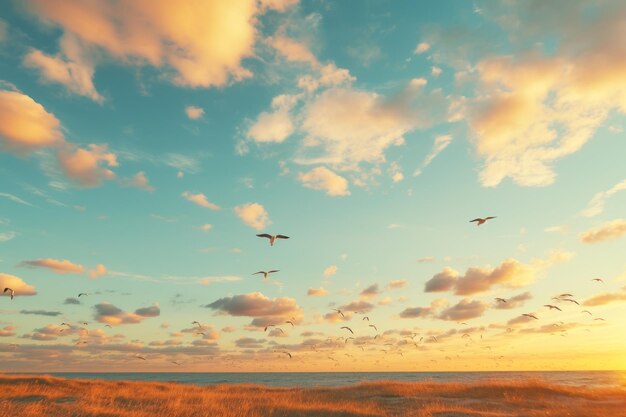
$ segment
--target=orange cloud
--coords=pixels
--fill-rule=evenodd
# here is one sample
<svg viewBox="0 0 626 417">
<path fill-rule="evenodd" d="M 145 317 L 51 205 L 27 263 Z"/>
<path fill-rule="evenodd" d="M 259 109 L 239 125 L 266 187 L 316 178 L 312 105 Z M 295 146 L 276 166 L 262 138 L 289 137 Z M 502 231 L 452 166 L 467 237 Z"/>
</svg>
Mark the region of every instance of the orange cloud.
<svg viewBox="0 0 626 417">
<path fill-rule="evenodd" d="M 596 306 L 603 305 L 611 303 L 616 302 L 626 301 L 626 290 L 622 290 L 621 292 L 611 293 L 605 293 L 594 296 L 585 301 L 582 305 L 589 306 Z"/>
<path fill-rule="evenodd" d="M 486 311 L 488 306 L 487 303 L 477 300 L 471 301 L 467 299 L 464 299 L 455 305 L 444 310 L 437 316 L 439 319 L 452 321 L 467 320 L 479 317 Z"/>
<path fill-rule="evenodd" d="M 20 266 L 36 267 L 40 267 L 47 268 L 58 274 L 75 273 L 80 273 L 84 272 L 84 267 L 79 264 L 75 264 L 68 260 L 60 260 L 49 258 L 44 259 L 30 260 L 21 262 Z"/>
<path fill-rule="evenodd" d="M 278 143 L 282 142 L 294 132 L 294 125 L 291 119 L 290 111 L 301 97 L 298 95 L 278 95 L 272 101 L 272 112 L 264 112 L 260 113 L 253 125 L 249 129 L 246 136 L 259 143 L 266 143 L 271 142 Z"/>
<path fill-rule="evenodd" d="M 103 181 L 115 178 L 115 173 L 109 169 L 102 166 L 103 164 L 109 167 L 118 167 L 117 156 L 108 150 L 106 145 L 102 145 L 90 144 L 87 149 L 71 146 L 66 147 L 61 149 L 57 155 L 61 168 L 68 177 L 76 181 L 82 186 L 88 188 L 99 186 Z"/>
<path fill-rule="evenodd" d="M 262 205 L 258 203 L 247 203 L 234 208 L 235 214 L 247 225 L 259 231 L 271 224 L 268 213 Z"/>
<path fill-rule="evenodd" d="M 407 280 L 394 280 L 390 282 L 389 283 L 387 287 L 391 289 L 394 289 L 403 288 L 408 284 Z"/>
<path fill-rule="evenodd" d="M 262 327 L 267 325 L 283 322 L 293 317 L 297 320 L 302 319 L 302 310 L 298 305 L 295 299 L 286 297 L 271 299 L 259 292 L 237 295 L 230 297 L 221 298 L 210 304 L 204 305 L 205 308 L 209 308 L 233 316 L 240 316 L 253 317 L 252 326 Z"/>
<path fill-rule="evenodd" d="M 139 171 L 136 175 L 129 179 L 122 181 L 125 185 L 134 187 L 142 189 L 149 192 L 152 192 L 156 189 L 149 183 L 149 179 L 143 171 Z"/>
<path fill-rule="evenodd" d="M 322 287 L 318 288 L 309 288 L 307 292 L 308 297 L 309 296 L 318 297 L 323 297 L 327 295 L 329 293 Z"/>
<path fill-rule="evenodd" d="M 308 172 L 298 174 L 298 179 L 305 187 L 313 189 L 326 191 L 326 194 L 330 196 L 343 196 L 350 195 L 350 192 L 348 188 L 348 181 L 334 172 L 324 167 L 317 167 Z"/>
<path fill-rule="evenodd" d="M 360 293 L 360 297 L 365 300 L 368 300 L 380 294 L 381 292 L 379 289 L 378 284 L 373 284 L 365 289 Z"/>
<path fill-rule="evenodd" d="M 126 324 L 136 324 L 149 317 L 156 317 L 160 315 L 160 309 L 158 305 L 137 309 L 134 313 L 129 313 L 124 311 L 110 303 L 106 302 L 102 302 L 94 306 L 94 318 L 99 322 L 113 325 Z"/>
<path fill-rule="evenodd" d="M 90 278 L 94 279 L 104 275 L 107 273 L 107 268 L 102 264 L 97 264 L 95 268 L 89 271 L 89 274 Z"/>
<path fill-rule="evenodd" d="M 188 106 L 185 108 L 185 112 L 188 118 L 192 120 L 196 120 L 202 118 L 205 112 L 202 108 L 195 106 Z"/>
<path fill-rule="evenodd" d="M 328 277 L 332 276 L 336 274 L 338 270 L 338 266 L 336 265 L 331 265 L 324 269 L 323 274 L 324 277 Z"/>
<path fill-rule="evenodd" d="M 180 194 L 189 201 L 194 203 L 200 206 L 213 210 L 219 210 L 220 208 L 219 206 L 209 201 L 203 193 L 192 194 L 186 191 Z"/>
<path fill-rule="evenodd" d="M 306 44 L 299 42 L 280 33 L 278 34 L 267 39 L 268 44 L 278 51 L 287 61 L 300 62 L 308 63 L 313 66 L 319 65 L 317 59 Z"/>
<path fill-rule="evenodd" d="M 615 220 L 606 222 L 598 227 L 589 230 L 579 235 L 580 240 L 584 243 L 592 244 L 619 238 L 626 235 L 626 219 L 617 219 Z"/>
<path fill-rule="evenodd" d="M 0 286 L 3 291 L 6 287 L 13 289 L 15 297 L 20 296 L 29 296 L 37 294 L 35 287 L 26 283 L 20 278 L 16 276 L 8 274 L 0 273 Z M 0 294 L 3 296 L 9 296 L 9 292 Z"/>
<path fill-rule="evenodd" d="M 64 138 L 59 120 L 52 114 L 47 112 L 43 106 L 35 101 L 30 97 L 17 91 L 0 90 L 0 137 L 3 147 L 18 154 L 26 154 L 47 147 L 55 146 L 64 142 Z"/>
</svg>

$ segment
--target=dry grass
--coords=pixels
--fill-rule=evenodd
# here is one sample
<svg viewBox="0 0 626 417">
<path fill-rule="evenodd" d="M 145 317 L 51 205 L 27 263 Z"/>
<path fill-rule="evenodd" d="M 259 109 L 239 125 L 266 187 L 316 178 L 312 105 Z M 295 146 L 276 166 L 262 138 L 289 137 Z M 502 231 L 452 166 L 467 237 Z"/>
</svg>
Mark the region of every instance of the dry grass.
<svg viewBox="0 0 626 417">
<path fill-rule="evenodd" d="M 418 417 L 505 416 L 563 416 L 598 417 L 626 415 L 626 391 L 619 389 L 592 389 L 561 386 L 540 381 L 518 382 L 497 381 L 471 384 L 453 383 L 425 383 L 375 382 L 336 388 L 275 388 L 257 385 L 218 385 L 205 387 L 172 383 L 157 383 L 91 380 L 71 380 L 42 376 L 1 376 L 0 381 L 0 417 L 65 417 L 201 417 L 239 416 L 244 417 L 272 416 L 276 417 L 351 416 L 414 416 Z"/>
</svg>

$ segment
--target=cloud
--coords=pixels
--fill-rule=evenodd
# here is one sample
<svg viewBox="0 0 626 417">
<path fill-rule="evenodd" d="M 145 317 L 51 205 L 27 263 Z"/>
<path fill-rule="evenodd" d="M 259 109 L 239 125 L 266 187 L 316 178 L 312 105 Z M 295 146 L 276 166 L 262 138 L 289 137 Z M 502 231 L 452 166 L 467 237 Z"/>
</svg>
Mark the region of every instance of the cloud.
<svg viewBox="0 0 626 417">
<path fill-rule="evenodd" d="M 56 311 L 35 310 L 22 310 L 21 309 L 20 314 L 31 315 L 35 315 L 48 316 L 55 317 L 60 315 L 63 313 Z"/>
<path fill-rule="evenodd" d="M 355 301 L 348 304 L 342 305 L 339 309 L 345 312 L 362 313 L 367 313 L 374 309 L 374 305 L 368 302 L 363 300 Z"/>
<path fill-rule="evenodd" d="M 517 288 L 530 284 L 535 278 L 536 269 L 532 266 L 523 264 L 516 260 L 511 258 L 506 260 L 496 268 L 489 268 L 473 267 L 468 269 L 463 276 L 456 271 L 450 268 L 446 268 L 441 272 L 432 277 L 425 285 L 425 292 L 437 292 L 446 291 L 454 289 L 455 295 L 471 295 L 488 291 L 495 286 L 503 286 L 509 288 Z M 551 261 L 541 261 L 541 267 L 549 266 Z"/>
<path fill-rule="evenodd" d="M 308 297 L 309 296 L 318 297 L 323 297 L 327 295 L 329 293 L 322 287 L 318 288 L 309 288 L 307 292 Z"/>
<path fill-rule="evenodd" d="M 0 90 L 0 139 L 2 146 L 8 150 L 21 155 L 30 153 L 43 148 L 56 146 L 64 142 L 64 138 L 59 120 L 52 114 L 46 111 L 42 105 L 36 102 L 30 97 L 18 91 Z"/>
<path fill-rule="evenodd" d="M 429 280 L 425 284 L 424 292 L 442 292 L 451 290 L 455 285 L 459 277 L 459 273 L 455 270 L 446 266 L 443 271 L 435 275 Z"/>
<path fill-rule="evenodd" d="M 22 261 L 19 266 L 34 267 L 41 267 L 49 269 L 58 274 L 76 273 L 80 273 L 84 272 L 84 267 L 79 264 L 75 264 L 68 260 L 60 260 L 49 258 L 44 259 Z"/>
<path fill-rule="evenodd" d="M 387 286 L 388 288 L 393 289 L 397 289 L 407 287 L 405 286 L 409 283 L 405 280 L 392 280 Z"/>
<path fill-rule="evenodd" d="M 124 311 L 110 303 L 105 302 L 94 305 L 94 319 L 101 323 L 114 325 L 125 324 L 136 324 L 148 317 L 155 317 L 160 315 L 160 310 L 158 305 L 147 307 L 137 309 L 134 313 L 129 313 Z"/>
<path fill-rule="evenodd" d="M 293 133 L 294 129 L 294 125 L 290 115 L 290 111 L 300 99 L 300 95 L 278 95 L 272 101 L 272 112 L 264 112 L 260 113 L 255 122 L 252 124 L 247 132 L 247 137 L 259 143 L 281 143 Z"/>
<path fill-rule="evenodd" d="M 203 193 L 192 194 L 186 191 L 180 194 L 189 201 L 194 203 L 200 206 L 213 210 L 219 210 L 220 208 L 219 206 L 209 201 Z"/>
<path fill-rule="evenodd" d="M 260 231 L 270 224 L 269 216 L 264 207 L 258 203 L 247 203 L 242 205 L 241 205 L 234 208 L 235 214 L 247 225 L 259 231 Z"/>
<path fill-rule="evenodd" d="M 415 54 L 422 54 L 428 51 L 431 47 L 431 46 L 429 43 L 425 42 L 420 42 L 416 47 L 414 51 Z"/>
<path fill-rule="evenodd" d="M 422 257 L 417 260 L 418 263 L 431 263 L 435 261 L 435 257 L 433 256 L 425 256 L 427 257 Z"/>
<path fill-rule="evenodd" d="M 208 285 L 219 282 L 234 282 L 242 280 L 240 279 L 242 278 L 238 276 L 229 275 L 225 276 L 206 276 L 199 279 L 199 282 L 203 285 Z"/>
<path fill-rule="evenodd" d="M 134 187 L 142 189 L 146 191 L 151 192 L 155 191 L 155 189 L 151 184 L 150 186 L 149 180 L 144 171 L 140 171 L 131 178 L 124 181 L 125 185 Z"/>
<path fill-rule="evenodd" d="M 15 336 L 16 333 L 15 332 L 16 327 L 12 325 L 8 325 L 0 329 L 0 337 L 8 337 Z"/>
<path fill-rule="evenodd" d="M 412 308 L 406 308 L 398 315 L 402 318 L 423 318 L 431 316 L 433 312 L 431 307 L 416 307 Z"/>
<path fill-rule="evenodd" d="M 324 269 L 323 274 L 324 277 L 328 277 L 332 276 L 336 274 L 338 270 L 338 266 L 336 265 L 331 265 Z"/>
<path fill-rule="evenodd" d="M 444 310 L 437 316 L 439 319 L 452 321 L 465 320 L 480 317 L 487 310 L 488 304 L 477 300 L 471 301 L 467 299 L 464 299 L 455 305 Z"/>
<path fill-rule="evenodd" d="M 583 305 L 588 306 L 598 306 L 607 304 L 615 302 L 621 302 L 626 301 L 626 290 L 622 290 L 621 292 L 611 293 L 603 293 L 592 297 L 584 301 Z"/>
<path fill-rule="evenodd" d="M 107 273 L 107 269 L 104 264 L 99 264 L 93 269 L 89 270 L 89 274 L 90 278 L 94 279 L 104 275 Z"/>
<path fill-rule="evenodd" d="M 282 56 L 288 61 L 297 62 L 302 62 L 307 63 L 313 66 L 317 66 L 318 62 L 316 58 L 305 43 L 299 42 L 282 34 L 280 30 L 275 36 L 267 38 L 267 43 L 277 51 Z"/>
<path fill-rule="evenodd" d="M 524 292 L 513 297 L 506 299 L 507 303 L 500 302 L 496 302 L 495 307 L 497 309 L 512 309 L 520 307 L 524 305 L 526 301 L 532 299 L 532 295 L 528 292 Z"/>
<path fill-rule="evenodd" d="M 580 234 L 579 237 L 582 242 L 590 244 L 616 239 L 626 235 L 626 219 L 615 219 L 615 220 L 606 222 L 597 227 Z"/>
<path fill-rule="evenodd" d="M 324 167 L 319 166 L 307 172 L 298 174 L 298 179 L 305 187 L 313 189 L 326 191 L 326 194 L 330 196 L 343 196 L 350 195 L 350 192 L 348 188 L 348 181 L 334 172 Z"/>
<path fill-rule="evenodd" d="M 70 305 L 79 305 L 82 303 L 80 303 L 79 299 L 73 297 L 69 297 L 64 300 L 63 304 Z"/>
<path fill-rule="evenodd" d="M 295 299 L 286 297 L 271 299 L 259 292 L 252 292 L 252 293 L 237 295 L 230 297 L 221 298 L 210 304 L 204 305 L 205 308 L 209 308 L 229 315 L 238 317 L 242 316 L 249 317 L 253 317 L 252 326 L 262 327 L 268 324 L 274 324 L 288 320 L 294 317 L 298 320 L 302 317 L 302 310 L 298 305 Z"/>
<path fill-rule="evenodd" d="M 270 7 L 283 12 L 292 2 L 266 1 L 261 4 L 254 0 L 219 1 L 201 2 L 186 0 L 174 3 L 162 0 L 124 4 L 116 2 L 101 4 L 78 1 L 63 2 L 61 6 L 44 0 L 33 0 L 28 2 L 27 10 L 36 15 L 46 24 L 62 29 L 59 58 L 69 65 L 93 66 L 107 57 L 127 65 L 141 66 L 148 65 L 158 70 L 162 76 L 177 85 L 188 87 L 220 87 L 252 76 L 251 72 L 242 65 L 243 59 L 253 56 L 257 33 L 258 16 Z M 81 78 L 93 77 L 93 73 L 84 73 Z"/>
<path fill-rule="evenodd" d="M 626 190 L 626 179 L 625 179 L 615 185 L 607 191 L 597 193 L 592 199 L 585 210 L 583 210 L 581 214 L 586 217 L 593 217 L 603 212 L 604 208 L 606 202 L 611 196 L 620 191 Z"/>
<path fill-rule="evenodd" d="M 264 339 L 258 339 L 252 338 L 244 337 L 236 340 L 235 343 L 236 346 L 243 349 L 258 349 L 263 348 L 265 341 Z"/>
<path fill-rule="evenodd" d="M 379 289 L 378 284 L 374 284 L 361 291 L 360 296 L 363 299 L 368 300 L 380 294 L 381 292 Z"/>
<path fill-rule="evenodd" d="M 452 136 L 448 135 L 444 135 L 436 137 L 432 148 L 429 154 L 425 158 L 422 163 L 420 167 L 415 170 L 413 175 L 416 176 L 420 175 L 425 168 L 450 144 L 452 140 Z"/>
<path fill-rule="evenodd" d="M 204 232 L 208 232 L 214 227 L 210 224 L 204 224 L 198 228 Z"/>
<path fill-rule="evenodd" d="M 10 231 L 11 232 L 4 232 L 0 233 L 0 242 L 6 242 L 12 240 L 16 236 L 18 235 L 14 232 Z"/>
<path fill-rule="evenodd" d="M 185 108 L 185 112 L 188 118 L 192 120 L 197 120 L 203 117 L 205 113 L 204 109 L 200 107 L 194 106 L 188 106 Z"/>
<path fill-rule="evenodd" d="M 3 197 L 8 199 L 12 201 L 20 204 L 25 205 L 32 207 L 34 207 L 32 204 L 14 195 L 8 193 L 4 193 L 0 192 L 0 197 Z"/>
<path fill-rule="evenodd" d="M 23 60 L 23 64 L 27 67 L 38 70 L 40 74 L 41 80 L 45 82 L 62 84 L 69 92 L 89 98 L 101 104 L 105 98 L 97 92 L 93 82 L 94 69 L 93 65 L 77 56 L 75 60 L 65 59 L 59 54 L 52 56 L 48 55 L 37 49 L 31 49 L 26 55 Z M 77 46 L 75 42 L 72 38 L 65 38 L 65 49 L 75 51 Z"/>
<path fill-rule="evenodd" d="M 115 178 L 115 173 L 106 167 L 117 167 L 118 165 L 116 154 L 109 152 L 106 145 L 89 144 L 87 149 L 85 149 L 71 145 L 66 146 L 58 151 L 57 156 L 61 168 L 67 177 L 78 182 L 83 187 L 90 188 L 99 186 L 103 181 Z"/>
</svg>

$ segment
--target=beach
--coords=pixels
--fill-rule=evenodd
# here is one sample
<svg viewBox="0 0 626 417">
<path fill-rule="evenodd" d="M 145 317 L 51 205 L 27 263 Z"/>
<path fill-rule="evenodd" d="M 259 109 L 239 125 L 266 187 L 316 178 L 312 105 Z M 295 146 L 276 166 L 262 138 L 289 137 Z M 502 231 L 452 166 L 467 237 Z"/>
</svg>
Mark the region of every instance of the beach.
<svg viewBox="0 0 626 417">
<path fill-rule="evenodd" d="M 274 387 L 250 384 L 223 384 L 204 386 L 176 383 L 66 379 L 48 376 L 17 375 L 0 377 L 0 417 L 70 417 L 151 417 L 157 415 L 163 417 L 239 416 L 254 417 L 276 416 L 285 417 L 341 416 L 346 417 L 369 416 L 405 416 L 432 417 L 493 416 L 503 417 L 542 416 L 618 417 L 626 415 L 626 390 L 620 387 L 590 388 L 569 386 L 538 380 L 515 381 L 497 380 L 469 383 L 454 383 L 377 381 L 338 387 Z"/>
</svg>

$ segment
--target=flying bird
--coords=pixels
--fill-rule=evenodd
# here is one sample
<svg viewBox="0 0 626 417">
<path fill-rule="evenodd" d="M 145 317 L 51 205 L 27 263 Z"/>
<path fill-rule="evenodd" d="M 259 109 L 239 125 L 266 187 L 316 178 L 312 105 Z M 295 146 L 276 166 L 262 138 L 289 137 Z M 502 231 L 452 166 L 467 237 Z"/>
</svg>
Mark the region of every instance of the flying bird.
<svg viewBox="0 0 626 417">
<path fill-rule="evenodd" d="M 489 216 L 491 217 L 481 218 L 477 218 L 469 221 L 472 222 L 476 222 L 477 226 L 479 226 L 491 219 L 495 219 L 497 217 L 495 216 Z"/>
<path fill-rule="evenodd" d="M 576 300 L 564 298 L 561 300 L 571 302 L 577 304 L 575 305 L 580 305 Z"/>
<path fill-rule="evenodd" d="M 80 293 L 79 292 L 78 297 L 90 295 L 87 293 Z"/>
<path fill-rule="evenodd" d="M 596 318 L 593 320 L 598 321 L 607 321 L 605 319 L 601 318 Z"/>
<path fill-rule="evenodd" d="M 291 360 L 292 356 L 291 353 L 290 353 L 286 351 L 282 351 L 279 353 L 282 353 L 288 355 Z"/>
<path fill-rule="evenodd" d="M 436 342 L 438 342 L 437 337 L 436 339 L 436 335 L 435 337 L 434 335 L 430 337 Z"/>
<path fill-rule="evenodd" d="M 140 359 L 146 361 L 146 358 L 138 354 L 137 355 L 136 353 L 135 358 Z"/>
<path fill-rule="evenodd" d="M 371 327 L 375 329 L 377 332 L 377 327 L 375 325 L 371 324 L 368 326 Z"/>
<path fill-rule="evenodd" d="M 9 293 L 11 300 L 13 300 L 15 292 L 14 291 L 12 288 L 6 287 L 3 292 L 4 293 L 10 292 Z"/>
<path fill-rule="evenodd" d="M 362 320 L 365 320 L 370 321 L 368 316 L 364 316 Z"/>
<path fill-rule="evenodd" d="M 345 316 L 341 310 L 339 309 L 332 309 L 335 311 L 343 317 L 345 318 Z"/>
<path fill-rule="evenodd" d="M 591 280 L 597 282 L 601 283 L 604 283 L 604 281 L 600 278 L 595 278 Z"/>
<path fill-rule="evenodd" d="M 506 299 L 497 297 L 497 298 L 494 299 L 498 302 L 504 303 L 507 303 Z"/>
<path fill-rule="evenodd" d="M 170 362 L 179 366 L 181 365 L 181 363 L 176 361 L 172 361 Z"/>
<path fill-rule="evenodd" d="M 277 238 L 278 239 L 288 239 L 291 237 L 279 234 L 275 235 L 263 234 L 258 234 L 256 235 L 257 237 L 268 238 L 269 240 L 270 246 L 273 246 Z"/>
<path fill-rule="evenodd" d="M 537 319 L 539 318 L 535 316 L 535 315 L 527 313 L 525 313 L 521 315 L 524 316 L 535 319 L 539 320 Z"/>
<path fill-rule="evenodd" d="M 294 323 L 290 320 L 289 320 L 284 323 L 288 323 L 292 325 L 292 327 L 295 327 Z"/>
<path fill-rule="evenodd" d="M 563 293 L 565 294 L 561 294 L 560 293 L 559 298 L 569 297 L 573 297 L 573 295 L 568 293 Z"/>
<path fill-rule="evenodd" d="M 268 331 L 266 330 L 270 327 L 275 327 L 275 325 L 270 324 L 268 325 L 264 328 L 264 331 Z"/>
<path fill-rule="evenodd" d="M 590 315 L 590 316 L 594 315 L 590 312 L 591 311 L 585 310 L 583 311 L 582 312 L 582 313 L 586 313 Z"/>
<path fill-rule="evenodd" d="M 544 306 L 549 308 L 550 310 L 555 309 L 560 310 L 558 311 L 563 311 L 557 306 L 552 305 L 546 304 L 548 305 L 544 305 Z"/>
<path fill-rule="evenodd" d="M 191 324 L 193 325 L 194 324 L 198 325 L 199 328 L 202 328 L 202 325 L 197 321 L 193 321 Z"/>
<path fill-rule="evenodd" d="M 344 326 L 339 329 L 345 329 L 349 330 L 353 335 L 354 333 L 353 331 L 350 327 Z"/>
<path fill-rule="evenodd" d="M 265 280 L 266 279 L 267 279 L 269 274 L 277 272 L 279 272 L 279 270 L 271 270 L 269 271 L 259 271 L 252 274 L 253 275 L 259 274 L 263 274 Z"/>
</svg>

